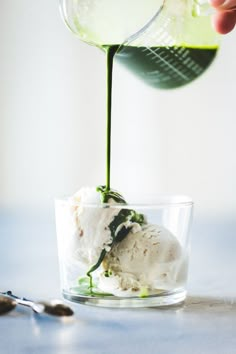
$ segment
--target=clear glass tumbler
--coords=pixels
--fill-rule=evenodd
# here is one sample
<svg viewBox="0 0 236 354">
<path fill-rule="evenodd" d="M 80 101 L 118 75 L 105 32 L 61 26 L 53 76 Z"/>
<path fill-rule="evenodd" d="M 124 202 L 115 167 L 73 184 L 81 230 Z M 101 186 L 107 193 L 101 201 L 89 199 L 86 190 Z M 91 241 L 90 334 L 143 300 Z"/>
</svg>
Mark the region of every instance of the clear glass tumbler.
<svg viewBox="0 0 236 354">
<path fill-rule="evenodd" d="M 189 248 L 189 234 L 192 216 L 193 203 L 190 198 L 183 196 L 159 196 L 140 203 L 130 204 L 87 204 L 79 203 L 69 198 L 56 201 L 56 221 L 62 293 L 65 299 L 80 303 L 99 306 L 114 307 L 143 307 L 171 305 L 183 302 L 186 296 L 186 286 L 188 270 Z"/>
</svg>

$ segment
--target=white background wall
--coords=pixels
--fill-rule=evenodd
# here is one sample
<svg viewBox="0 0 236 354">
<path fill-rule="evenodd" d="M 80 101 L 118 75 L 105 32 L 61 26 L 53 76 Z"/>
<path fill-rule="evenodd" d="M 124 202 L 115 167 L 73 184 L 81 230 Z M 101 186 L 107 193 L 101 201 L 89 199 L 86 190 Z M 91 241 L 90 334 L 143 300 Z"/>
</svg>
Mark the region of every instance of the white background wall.
<svg viewBox="0 0 236 354">
<path fill-rule="evenodd" d="M 99 50 L 82 43 L 67 30 L 60 17 L 57 1 L 1 0 L 0 24 L 0 200 L 3 207 L 41 207 L 52 211 L 54 197 L 71 194 L 84 185 L 97 185 L 105 182 L 105 58 Z M 236 98 L 236 32 L 224 37 L 221 51 L 211 69 L 195 83 L 180 90 L 164 92 L 146 87 L 124 69 L 117 67 L 115 72 L 113 142 L 112 186 L 123 192 L 143 193 L 152 192 L 189 194 L 195 200 L 197 212 L 203 216 L 234 215 L 236 211 L 236 138 L 236 116 L 235 112 Z"/>
</svg>

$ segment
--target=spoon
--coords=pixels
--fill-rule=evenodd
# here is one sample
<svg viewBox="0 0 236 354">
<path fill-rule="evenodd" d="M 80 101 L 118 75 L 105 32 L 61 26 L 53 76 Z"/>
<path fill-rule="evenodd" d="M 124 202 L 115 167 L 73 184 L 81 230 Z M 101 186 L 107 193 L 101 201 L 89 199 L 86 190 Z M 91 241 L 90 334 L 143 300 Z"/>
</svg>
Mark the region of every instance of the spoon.
<svg viewBox="0 0 236 354">
<path fill-rule="evenodd" d="M 5 295 L 0 297 L 0 314 L 6 313 L 12 310 L 17 306 L 15 305 L 21 305 L 29 307 L 33 309 L 33 311 L 39 314 L 45 313 L 51 315 L 59 317 L 68 316 L 72 316 L 73 314 L 73 310 L 68 306 L 57 300 L 53 300 L 49 302 L 36 302 L 29 300 L 25 298 L 20 298 L 12 293 L 11 291 L 6 291 L 8 292 L 0 292 L 1 295 Z"/>
</svg>

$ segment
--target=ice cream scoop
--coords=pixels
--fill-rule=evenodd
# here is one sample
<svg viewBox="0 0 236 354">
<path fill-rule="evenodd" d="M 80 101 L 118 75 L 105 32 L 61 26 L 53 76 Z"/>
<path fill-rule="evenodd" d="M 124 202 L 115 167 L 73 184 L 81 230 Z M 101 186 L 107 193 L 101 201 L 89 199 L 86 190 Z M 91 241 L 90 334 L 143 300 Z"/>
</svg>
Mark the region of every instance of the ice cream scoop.
<svg viewBox="0 0 236 354">
<path fill-rule="evenodd" d="M 100 275 L 99 288 L 104 291 L 109 291 L 120 296 L 129 293 L 142 291 L 144 289 L 149 289 L 151 292 L 159 289 L 166 290 L 170 289 L 179 285 L 180 286 L 186 276 L 185 271 L 186 267 L 184 265 L 186 260 L 183 254 L 181 246 L 177 239 L 172 233 L 162 226 L 148 224 L 143 226 L 142 230 L 134 233 L 131 231 L 125 239 L 121 242 L 116 244 L 106 256 L 103 262 L 104 272 Z"/>
<path fill-rule="evenodd" d="M 110 245 L 112 241 L 111 232 L 108 226 L 112 221 L 115 215 L 119 214 L 119 209 L 104 208 L 101 204 L 99 191 L 98 193 L 95 187 L 93 188 L 82 188 L 70 199 L 69 208 L 67 200 L 64 204 L 64 209 L 61 204 L 57 209 L 57 214 L 62 213 L 57 218 L 57 227 L 59 235 L 62 234 L 62 238 L 65 234 L 67 235 L 64 252 L 67 258 L 72 260 L 81 262 L 85 266 L 89 267 L 97 262 L 103 249 L 110 250 Z"/>
<path fill-rule="evenodd" d="M 85 266 L 90 267 L 96 265 L 102 253 L 109 252 L 115 240 L 121 239 L 127 235 L 131 229 L 140 230 L 140 224 L 145 222 L 143 216 L 130 209 L 123 208 L 124 201 L 118 193 L 112 191 L 108 194 L 114 197 L 108 198 L 107 203 L 103 204 L 100 200 L 100 193 L 94 188 L 83 188 L 71 198 L 71 206 L 67 213 L 67 222 L 64 216 L 60 219 L 65 221 L 68 225 L 64 225 L 67 230 L 66 252 L 70 258 L 80 262 Z M 117 208 L 111 208 L 108 206 L 117 204 Z M 117 201 L 122 200 L 122 205 Z M 61 211 L 65 214 L 64 210 Z M 117 194 L 119 197 L 117 200 Z"/>
</svg>

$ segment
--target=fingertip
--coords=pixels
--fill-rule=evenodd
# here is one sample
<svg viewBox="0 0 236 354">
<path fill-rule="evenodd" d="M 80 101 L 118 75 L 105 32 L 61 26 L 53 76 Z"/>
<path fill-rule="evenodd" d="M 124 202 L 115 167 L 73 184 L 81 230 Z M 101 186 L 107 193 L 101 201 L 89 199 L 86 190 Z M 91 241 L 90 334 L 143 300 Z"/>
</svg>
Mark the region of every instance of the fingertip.
<svg viewBox="0 0 236 354">
<path fill-rule="evenodd" d="M 236 20 L 236 13 L 235 11 L 233 12 L 217 12 L 213 17 L 212 22 L 213 20 L 213 25 L 216 31 L 221 34 L 226 34 L 232 31 L 235 26 Z"/>
</svg>

